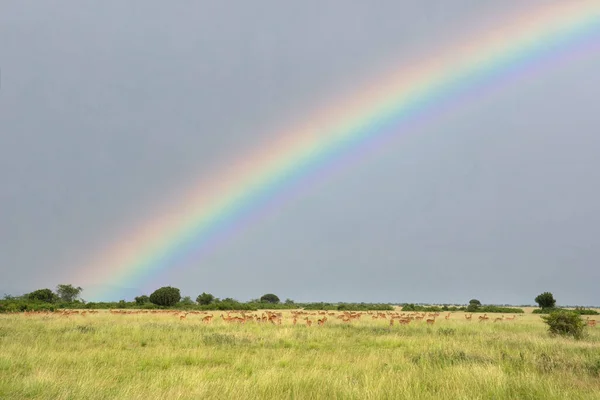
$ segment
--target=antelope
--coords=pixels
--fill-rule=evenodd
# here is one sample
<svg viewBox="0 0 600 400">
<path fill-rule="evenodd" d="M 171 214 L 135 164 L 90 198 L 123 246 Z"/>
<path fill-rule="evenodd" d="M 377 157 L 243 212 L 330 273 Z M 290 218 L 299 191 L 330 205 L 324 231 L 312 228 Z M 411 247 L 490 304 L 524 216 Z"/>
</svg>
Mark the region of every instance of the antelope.
<svg viewBox="0 0 600 400">
<path fill-rule="evenodd" d="M 307 320 L 306 321 L 306 324 L 309 328 L 312 325 L 313 321 L 309 320 L 309 318 L 307 317 L 303 319 Z"/>
<path fill-rule="evenodd" d="M 188 313 L 183 314 L 185 315 L 181 315 L 179 316 L 180 320 L 182 320 L 186 319 Z"/>
<path fill-rule="evenodd" d="M 213 317 L 213 315 L 208 315 L 202 318 L 202 322 L 207 323 L 207 324 L 210 323 Z"/>
<path fill-rule="evenodd" d="M 319 320 L 317 321 L 319 326 L 323 326 L 326 321 L 327 321 L 327 317 L 326 316 L 321 319 L 317 319 Z"/>
<path fill-rule="evenodd" d="M 487 314 L 482 315 L 484 316 L 480 316 L 478 317 L 480 322 L 482 322 L 489 319 L 489 317 L 487 317 Z"/>
<path fill-rule="evenodd" d="M 595 327 L 597 323 L 597 321 L 595 320 L 590 320 L 588 316 L 587 322 L 586 320 L 588 326 L 593 327 Z"/>
<path fill-rule="evenodd" d="M 450 318 L 451 313 L 448 313 L 445 317 L 446 320 L 449 320 Z"/>
<path fill-rule="evenodd" d="M 469 321 L 471 321 L 472 315 L 472 314 L 469 315 L 465 314 L 465 319 Z"/>
<path fill-rule="evenodd" d="M 426 322 L 428 325 L 433 325 L 435 322 L 435 318 L 430 318 L 432 319 L 427 319 Z"/>
<path fill-rule="evenodd" d="M 503 321 L 503 317 L 498 317 L 494 319 L 494 323 L 499 321 Z"/>
</svg>

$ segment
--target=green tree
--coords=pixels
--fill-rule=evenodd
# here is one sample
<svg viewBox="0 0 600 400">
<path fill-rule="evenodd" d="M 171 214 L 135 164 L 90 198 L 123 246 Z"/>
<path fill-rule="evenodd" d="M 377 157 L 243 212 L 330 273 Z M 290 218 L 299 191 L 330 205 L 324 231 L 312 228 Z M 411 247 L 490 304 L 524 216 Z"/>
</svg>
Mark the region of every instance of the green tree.
<svg viewBox="0 0 600 400">
<path fill-rule="evenodd" d="M 150 300 L 148 296 L 147 295 L 143 295 L 141 296 L 135 297 L 135 301 L 137 305 L 143 305 L 150 302 Z"/>
<path fill-rule="evenodd" d="M 280 302 L 280 299 L 274 294 L 273 294 L 269 293 L 271 294 L 266 294 L 261 297 L 260 300 L 262 302 L 270 303 L 272 304 L 276 304 Z"/>
<path fill-rule="evenodd" d="M 535 302 L 538 303 L 539 307 L 543 309 L 551 308 L 555 308 L 556 301 L 553 296 L 552 293 L 548 292 L 544 292 L 535 298 Z"/>
<path fill-rule="evenodd" d="M 186 296 L 180 301 L 180 305 L 184 305 L 186 306 L 193 305 L 195 304 L 193 300 L 192 300 L 190 296 Z"/>
<path fill-rule="evenodd" d="M 171 307 L 178 303 L 181 299 L 180 289 L 168 286 L 166 287 L 162 287 L 158 289 L 151 294 L 149 298 L 152 303 L 156 305 L 162 306 Z"/>
<path fill-rule="evenodd" d="M 482 305 L 480 301 L 477 299 L 472 299 L 469 301 L 469 305 L 467 307 L 466 311 L 469 312 L 477 312 L 481 306 Z"/>
<path fill-rule="evenodd" d="M 79 296 L 83 290 L 81 287 L 75 287 L 70 284 L 59 284 L 57 287 L 57 293 L 60 299 L 65 302 L 69 303 L 75 301 Z"/>
<path fill-rule="evenodd" d="M 215 298 L 212 294 L 203 292 L 202 294 L 197 297 L 196 302 L 201 305 L 208 305 L 214 302 Z"/>
<path fill-rule="evenodd" d="M 295 304 L 294 300 L 288 298 L 285 300 L 285 304 L 287 305 L 291 305 Z"/>
<path fill-rule="evenodd" d="M 564 310 L 558 310 L 560 311 L 555 311 L 546 316 L 542 316 L 542 320 L 548 325 L 550 333 L 554 335 L 571 336 L 577 339 L 581 339 L 584 333 L 585 323 L 578 313 Z"/>
<path fill-rule="evenodd" d="M 56 302 L 57 298 L 56 294 L 54 293 L 49 289 L 40 289 L 26 295 L 27 299 L 33 301 L 40 301 L 50 303 Z"/>
</svg>

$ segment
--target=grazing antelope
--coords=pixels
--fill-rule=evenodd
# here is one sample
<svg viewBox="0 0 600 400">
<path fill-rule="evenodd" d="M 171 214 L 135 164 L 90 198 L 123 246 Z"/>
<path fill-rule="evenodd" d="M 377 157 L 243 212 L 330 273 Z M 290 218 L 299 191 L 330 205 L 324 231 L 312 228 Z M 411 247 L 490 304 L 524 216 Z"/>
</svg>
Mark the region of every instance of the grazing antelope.
<svg viewBox="0 0 600 400">
<path fill-rule="evenodd" d="M 451 313 L 449 312 L 445 317 L 446 320 L 449 320 L 450 318 Z"/>
<path fill-rule="evenodd" d="M 213 315 L 208 315 L 202 318 L 202 322 L 207 323 L 207 324 L 210 323 L 213 317 Z"/>
<path fill-rule="evenodd" d="M 435 322 L 435 318 L 430 318 L 432 319 L 427 319 L 426 322 L 428 325 L 433 325 Z"/>
<path fill-rule="evenodd" d="M 503 321 L 503 317 L 499 317 L 495 318 L 493 322 L 494 322 L 494 323 L 499 321 Z"/>
<path fill-rule="evenodd" d="M 180 320 L 185 320 L 187 316 L 188 313 L 183 314 L 185 315 L 181 315 L 179 316 Z"/>
</svg>

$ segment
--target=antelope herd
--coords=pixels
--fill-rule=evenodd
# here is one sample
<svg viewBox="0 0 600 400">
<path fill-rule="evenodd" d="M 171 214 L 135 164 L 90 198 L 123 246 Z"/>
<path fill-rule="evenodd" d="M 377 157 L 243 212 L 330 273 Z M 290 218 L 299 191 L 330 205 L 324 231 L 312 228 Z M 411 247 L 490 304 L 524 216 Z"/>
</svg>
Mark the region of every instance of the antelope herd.
<svg viewBox="0 0 600 400">
<path fill-rule="evenodd" d="M 324 326 L 330 317 L 339 320 L 343 323 L 349 324 L 353 321 L 360 320 L 365 315 L 370 316 L 372 320 L 388 320 L 391 328 L 396 323 L 400 325 L 409 325 L 412 321 L 420 322 L 424 321 L 428 325 L 434 325 L 440 316 L 440 312 L 407 312 L 391 311 L 381 312 L 377 311 L 355 312 L 346 311 L 342 312 L 291 310 L 290 312 L 292 325 L 296 325 L 299 321 L 303 321 L 307 327 L 311 327 L 315 321 L 317 326 Z M 257 323 L 269 323 L 275 325 L 282 325 L 284 318 L 284 313 L 265 310 L 260 312 L 236 311 L 230 311 L 220 314 L 220 319 L 226 323 L 232 323 L 245 324 L 250 322 Z M 169 310 L 112 310 L 107 311 L 112 315 L 131 315 L 148 314 L 173 316 L 184 322 L 190 316 L 199 316 L 202 323 L 209 324 L 213 321 L 214 314 L 204 311 L 188 311 L 184 312 Z M 21 313 L 25 316 L 42 315 L 56 315 L 65 317 L 78 316 L 84 317 L 101 313 L 97 310 L 59 310 L 54 312 L 47 311 L 39 312 L 28 311 Z M 502 316 L 493 318 L 493 322 L 514 321 L 517 316 L 514 314 L 508 317 Z M 585 321 L 587 326 L 594 328 L 598 322 L 588 317 Z M 485 322 L 491 319 L 486 313 L 477 317 L 480 322 Z M 465 321 L 472 321 L 473 313 L 464 313 Z M 445 320 L 450 320 L 453 314 L 449 312 L 443 316 Z"/>
</svg>

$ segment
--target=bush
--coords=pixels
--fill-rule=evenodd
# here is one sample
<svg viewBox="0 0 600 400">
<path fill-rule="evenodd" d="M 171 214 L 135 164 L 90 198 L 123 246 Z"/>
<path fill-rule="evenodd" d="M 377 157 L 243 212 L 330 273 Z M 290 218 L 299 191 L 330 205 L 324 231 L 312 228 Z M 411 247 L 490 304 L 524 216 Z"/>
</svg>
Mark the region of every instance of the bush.
<svg viewBox="0 0 600 400">
<path fill-rule="evenodd" d="M 486 306 L 479 307 L 477 312 L 490 313 L 524 313 L 524 310 L 520 309 L 521 308 L 506 307 L 490 305 L 486 305 Z"/>
<path fill-rule="evenodd" d="M 168 286 L 166 287 L 162 287 L 158 289 L 151 294 L 149 298 L 151 303 L 160 306 L 171 307 L 178 303 L 181 299 L 180 289 Z"/>
<path fill-rule="evenodd" d="M 472 303 L 471 303 L 467 306 L 466 311 L 470 313 L 478 312 L 480 308 L 480 306 L 476 304 Z"/>
<path fill-rule="evenodd" d="M 26 295 L 27 299 L 34 301 L 40 301 L 48 303 L 52 303 L 56 301 L 59 297 L 55 294 L 49 289 L 40 289 Z"/>
<path fill-rule="evenodd" d="M 201 305 L 208 305 L 212 303 L 215 299 L 215 298 L 212 294 L 203 292 L 202 294 L 197 297 L 196 302 Z"/>
<path fill-rule="evenodd" d="M 135 296 L 135 301 L 137 305 L 143 305 L 150 302 L 150 298 L 148 296 L 144 295 L 136 297 Z"/>
<path fill-rule="evenodd" d="M 571 311 L 559 310 L 560 311 L 555 311 L 546 316 L 542 316 L 542 320 L 549 326 L 549 331 L 552 335 L 571 336 L 577 339 L 581 339 L 583 336 L 585 326 L 585 322 L 581 318 L 579 314 Z"/>
<path fill-rule="evenodd" d="M 576 308 L 573 310 L 569 310 L 561 308 L 548 308 L 544 309 L 536 309 L 531 312 L 534 314 L 549 314 L 553 312 L 560 311 L 569 311 L 575 313 L 579 315 L 599 315 L 598 311 L 590 309 L 580 308 Z"/>
</svg>

